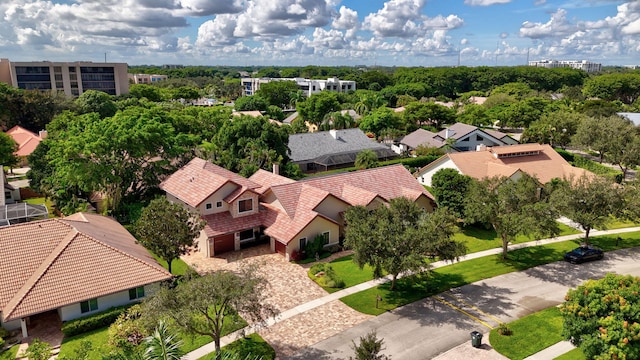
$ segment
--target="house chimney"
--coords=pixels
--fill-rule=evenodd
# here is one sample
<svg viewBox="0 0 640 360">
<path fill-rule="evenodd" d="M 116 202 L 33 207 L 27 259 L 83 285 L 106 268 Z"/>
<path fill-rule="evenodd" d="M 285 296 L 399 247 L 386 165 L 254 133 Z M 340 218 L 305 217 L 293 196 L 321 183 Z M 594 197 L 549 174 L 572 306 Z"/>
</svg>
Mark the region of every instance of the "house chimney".
<svg viewBox="0 0 640 360">
<path fill-rule="evenodd" d="M 38 134 L 38 135 L 41 139 L 45 139 L 46 138 L 48 134 L 47 130 L 40 130 Z"/>
<path fill-rule="evenodd" d="M 332 129 L 328 131 L 331 133 L 330 134 L 334 139 L 338 139 L 338 135 L 337 130 L 333 129 Z"/>
<path fill-rule="evenodd" d="M 445 128 L 445 139 L 447 139 L 452 136 L 453 136 L 455 132 L 451 129 L 447 128 L 446 130 Z"/>
<path fill-rule="evenodd" d="M 487 146 L 484 144 L 479 144 L 478 146 L 477 144 L 476 151 L 485 151 L 487 150 Z"/>
<path fill-rule="evenodd" d="M 273 163 L 272 166 L 272 170 L 273 174 L 278 175 L 279 175 L 279 164 L 275 163 Z"/>
</svg>

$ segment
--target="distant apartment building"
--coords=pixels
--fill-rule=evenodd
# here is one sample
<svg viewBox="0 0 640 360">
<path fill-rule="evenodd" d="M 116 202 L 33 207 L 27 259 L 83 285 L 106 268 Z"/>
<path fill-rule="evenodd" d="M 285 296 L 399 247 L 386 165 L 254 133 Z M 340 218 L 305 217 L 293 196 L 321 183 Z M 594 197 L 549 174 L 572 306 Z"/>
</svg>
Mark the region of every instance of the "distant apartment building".
<svg viewBox="0 0 640 360">
<path fill-rule="evenodd" d="M 586 72 L 597 72 L 601 70 L 602 64 L 598 63 L 591 62 L 584 60 L 579 61 L 573 60 L 536 60 L 534 61 L 529 61 L 529 66 L 549 68 L 556 68 L 569 67 L 575 69 L 582 70 Z"/>
<path fill-rule="evenodd" d="M 128 76 L 129 82 L 135 84 L 149 84 L 164 80 L 165 80 L 169 77 L 167 75 L 145 74 L 133 74 L 129 73 Z"/>
<path fill-rule="evenodd" d="M 129 92 L 128 67 L 126 63 L 65 62 L 52 62 L 48 61 L 34 62 L 14 62 L 7 59 L 0 59 L 0 81 L 21 89 L 30 90 L 39 90 L 62 91 L 69 96 L 78 96 L 88 90 L 95 90 L 102 91 L 111 95 L 121 95 Z"/>
<path fill-rule="evenodd" d="M 633 70 L 638 69 L 640 69 L 640 65 L 623 65 L 624 68 L 633 69 Z"/>
<path fill-rule="evenodd" d="M 184 68 L 184 65 L 178 64 L 163 64 L 162 67 L 164 69 L 180 69 Z"/>
<path fill-rule="evenodd" d="M 243 95 L 247 96 L 254 95 L 259 89 L 262 84 L 268 83 L 274 81 L 294 81 L 307 97 L 308 96 L 321 91 L 347 92 L 356 90 L 356 82 L 352 81 L 340 80 L 334 77 L 326 80 L 322 80 L 299 78 L 242 78 Z"/>
</svg>

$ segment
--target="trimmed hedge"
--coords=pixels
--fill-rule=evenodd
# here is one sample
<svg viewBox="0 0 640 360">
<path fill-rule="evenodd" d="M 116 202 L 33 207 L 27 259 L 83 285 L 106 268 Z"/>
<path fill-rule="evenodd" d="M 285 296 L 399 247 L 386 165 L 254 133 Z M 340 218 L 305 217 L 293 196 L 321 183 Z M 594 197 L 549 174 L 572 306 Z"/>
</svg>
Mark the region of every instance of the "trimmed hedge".
<svg viewBox="0 0 640 360">
<path fill-rule="evenodd" d="M 605 176 L 612 177 L 615 181 L 619 183 L 623 180 L 623 176 L 622 172 L 608 167 L 579 155 L 574 154 L 562 149 L 555 149 L 557 153 L 561 155 L 564 159 L 572 165 L 576 167 L 584 169 L 590 171 L 595 174 Z"/>
<path fill-rule="evenodd" d="M 85 333 L 97 329 L 109 326 L 127 309 L 135 304 L 128 305 L 120 306 L 110 308 L 102 312 L 89 316 L 80 318 L 65 322 L 62 325 L 62 331 L 65 336 L 69 337 Z"/>
</svg>

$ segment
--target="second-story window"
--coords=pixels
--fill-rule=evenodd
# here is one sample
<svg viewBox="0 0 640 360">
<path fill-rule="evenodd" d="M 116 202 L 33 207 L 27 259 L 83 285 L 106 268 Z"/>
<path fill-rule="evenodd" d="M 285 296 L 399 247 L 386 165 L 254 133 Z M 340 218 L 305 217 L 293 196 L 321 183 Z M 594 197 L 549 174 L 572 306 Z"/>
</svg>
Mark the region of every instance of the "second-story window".
<svg viewBox="0 0 640 360">
<path fill-rule="evenodd" d="M 240 200 L 238 203 L 238 212 L 240 213 L 250 211 L 252 211 L 253 207 L 253 204 L 252 199 L 247 199 L 243 200 Z"/>
</svg>

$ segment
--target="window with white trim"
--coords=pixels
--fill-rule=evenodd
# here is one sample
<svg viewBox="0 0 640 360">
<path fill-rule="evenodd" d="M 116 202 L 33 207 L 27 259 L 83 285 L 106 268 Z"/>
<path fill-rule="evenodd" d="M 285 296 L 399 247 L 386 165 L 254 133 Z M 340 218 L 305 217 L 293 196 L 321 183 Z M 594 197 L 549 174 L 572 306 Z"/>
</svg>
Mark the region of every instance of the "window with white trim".
<svg viewBox="0 0 640 360">
<path fill-rule="evenodd" d="M 211 203 L 207 203 L 206 202 L 205 207 L 207 210 L 212 209 L 212 205 Z"/>
<path fill-rule="evenodd" d="M 222 203 L 223 202 L 220 201 L 216 202 L 216 206 L 217 208 L 221 208 L 222 207 Z"/>
</svg>

